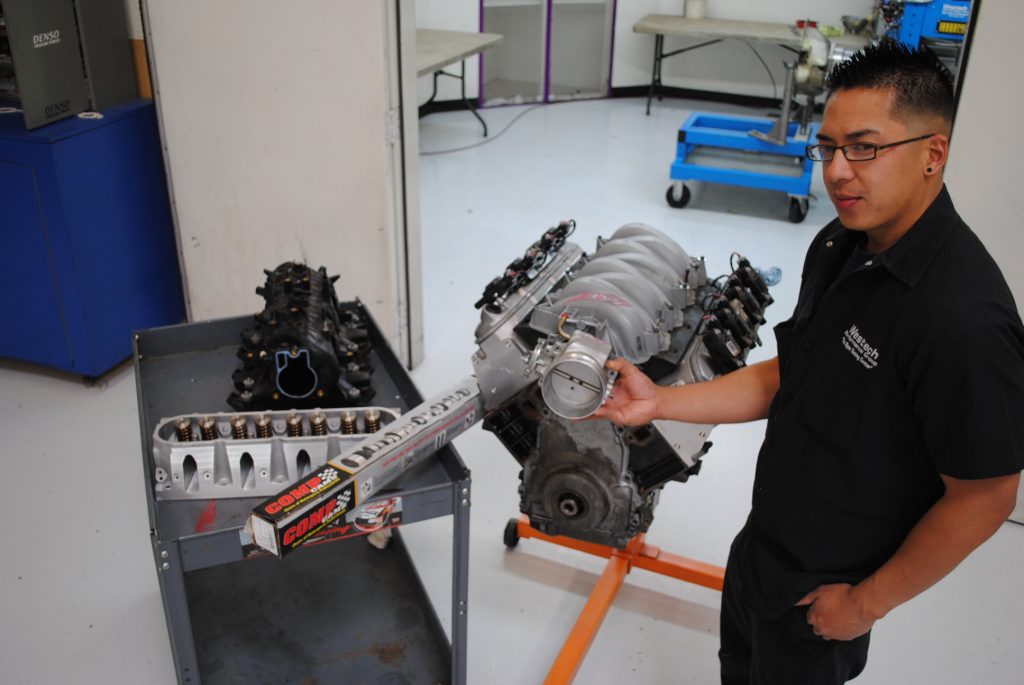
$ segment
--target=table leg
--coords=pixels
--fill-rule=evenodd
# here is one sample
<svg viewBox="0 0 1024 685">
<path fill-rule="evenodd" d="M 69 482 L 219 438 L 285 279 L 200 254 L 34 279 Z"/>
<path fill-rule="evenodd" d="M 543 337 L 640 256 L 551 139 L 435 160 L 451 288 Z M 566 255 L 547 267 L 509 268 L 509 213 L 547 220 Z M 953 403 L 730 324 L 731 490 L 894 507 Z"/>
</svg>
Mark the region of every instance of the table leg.
<svg viewBox="0 0 1024 685">
<path fill-rule="evenodd" d="M 488 137 L 488 131 L 486 123 L 477 112 L 475 107 L 470 103 L 466 97 L 465 90 L 465 59 L 460 63 L 461 67 L 460 77 L 459 75 L 461 87 L 461 97 L 464 104 L 480 122 L 484 131 L 483 136 Z"/>
<path fill-rule="evenodd" d="M 456 79 L 460 81 L 460 94 L 462 105 L 473 114 L 483 127 L 483 133 L 484 137 L 488 137 L 488 128 L 486 123 L 466 96 L 465 87 L 465 59 L 460 62 L 461 68 L 459 74 L 450 73 L 443 70 L 444 69 L 433 72 L 433 91 L 431 96 L 421 107 L 433 102 L 437 94 L 437 81 L 439 76 L 447 76 Z"/>
<path fill-rule="evenodd" d="M 664 52 L 664 36 L 660 36 L 661 40 L 659 46 L 659 58 L 657 66 L 656 91 L 659 103 L 663 100 L 663 81 L 662 77 L 663 71 L 663 66 L 666 55 Z"/>
<path fill-rule="evenodd" d="M 440 72 L 434 72 L 432 76 L 433 76 L 433 84 L 432 93 L 429 99 L 423 104 L 426 105 L 432 103 L 436 97 L 437 93 L 437 83 Z"/>
<path fill-rule="evenodd" d="M 658 99 L 662 100 L 663 85 L 662 80 L 662 70 L 664 59 L 705 47 L 721 42 L 721 39 L 714 39 L 695 45 L 686 47 L 668 52 L 664 52 L 664 34 L 655 34 L 655 48 L 651 82 L 649 88 L 646 113 L 650 115 L 650 105 L 657 87 Z"/>
<path fill-rule="evenodd" d="M 663 38 L 663 34 L 656 34 L 655 38 L 654 55 L 653 60 L 651 81 L 648 93 L 646 109 L 646 113 L 649 117 L 651 104 L 656 82 L 660 80 L 661 54 L 662 50 Z"/>
</svg>

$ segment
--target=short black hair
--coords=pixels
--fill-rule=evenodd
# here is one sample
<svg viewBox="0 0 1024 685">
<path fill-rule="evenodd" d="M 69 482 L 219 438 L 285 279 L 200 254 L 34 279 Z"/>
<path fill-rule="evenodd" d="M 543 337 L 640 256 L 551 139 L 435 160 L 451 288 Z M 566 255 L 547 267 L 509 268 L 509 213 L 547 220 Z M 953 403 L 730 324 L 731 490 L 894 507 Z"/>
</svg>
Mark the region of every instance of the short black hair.
<svg viewBox="0 0 1024 685">
<path fill-rule="evenodd" d="M 905 113 L 940 115 L 945 121 L 951 123 L 954 115 L 954 87 L 953 78 L 949 71 L 928 47 L 912 48 L 894 40 L 888 39 L 863 49 L 845 61 L 837 64 L 826 78 L 825 87 L 828 99 L 839 90 L 858 88 L 884 89 L 891 88 L 894 93 L 893 114 Z"/>
</svg>

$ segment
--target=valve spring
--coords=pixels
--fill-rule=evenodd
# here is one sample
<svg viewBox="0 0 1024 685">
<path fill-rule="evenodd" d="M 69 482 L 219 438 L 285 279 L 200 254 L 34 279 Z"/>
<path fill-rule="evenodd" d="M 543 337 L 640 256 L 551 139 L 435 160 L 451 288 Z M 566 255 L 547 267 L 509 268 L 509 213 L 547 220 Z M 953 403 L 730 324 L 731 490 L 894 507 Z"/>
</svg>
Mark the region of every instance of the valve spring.
<svg viewBox="0 0 1024 685">
<path fill-rule="evenodd" d="M 363 415 L 366 433 L 374 433 L 381 429 L 381 420 L 380 411 L 373 409 L 369 409 Z"/>
<path fill-rule="evenodd" d="M 193 440 L 193 431 L 191 419 L 187 418 L 179 418 L 175 425 L 175 431 L 179 442 L 189 442 Z"/>
<path fill-rule="evenodd" d="M 244 417 L 239 416 L 237 417 L 233 417 L 231 421 L 231 427 L 232 437 L 235 439 L 245 439 L 249 438 L 247 424 Z"/>
<path fill-rule="evenodd" d="M 358 432 L 357 419 L 357 414 L 353 411 L 344 411 L 341 417 L 341 432 L 345 435 L 350 435 Z"/>
<path fill-rule="evenodd" d="M 272 425 L 271 418 L 267 415 L 261 415 L 255 419 L 256 434 L 258 438 L 263 439 L 272 438 Z"/>
<path fill-rule="evenodd" d="M 326 418 L 322 413 L 318 413 L 311 416 L 310 421 L 311 434 L 315 436 L 323 436 L 327 434 L 327 423 Z"/>
<path fill-rule="evenodd" d="M 204 417 L 199 420 L 200 433 L 203 440 L 214 440 L 217 438 L 216 423 L 212 417 Z"/>
<path fill-rule="evenodd" d="M 287 426 L 287 435 L 290 437 L 299 437 L 303 435 L 303 430 L 302 417 L 297 414 L 290 414 L 288 417 L 286 422 Z"/>
</svg>

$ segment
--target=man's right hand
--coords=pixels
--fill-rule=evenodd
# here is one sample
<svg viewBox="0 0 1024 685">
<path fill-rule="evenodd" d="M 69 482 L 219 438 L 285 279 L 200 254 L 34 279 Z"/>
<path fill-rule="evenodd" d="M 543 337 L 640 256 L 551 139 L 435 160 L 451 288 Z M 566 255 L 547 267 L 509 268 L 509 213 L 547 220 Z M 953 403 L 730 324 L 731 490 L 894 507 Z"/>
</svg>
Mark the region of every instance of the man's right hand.
<svg viewBox="0 0 1024 685">
<path fill-rule="evenodd" d="M 609 398 L 592 416 L 599 418 L 605 418 L 617 424 L 631 426 L 644 425 L 659 417 L 660 403 L 659 388 L 649 377 L 636 367 L 623 359 L 611 359 L 606 363 L 607 368 L 619 374 Z"/>
</svg>

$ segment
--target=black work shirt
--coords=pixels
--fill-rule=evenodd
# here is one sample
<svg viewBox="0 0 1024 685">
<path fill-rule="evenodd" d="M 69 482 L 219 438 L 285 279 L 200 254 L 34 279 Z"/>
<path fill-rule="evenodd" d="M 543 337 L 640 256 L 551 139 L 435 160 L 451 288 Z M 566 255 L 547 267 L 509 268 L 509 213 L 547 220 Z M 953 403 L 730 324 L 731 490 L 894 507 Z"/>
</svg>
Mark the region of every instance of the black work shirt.
<svg viewBox="0 0 1024 685">
<path fill-rule="evenodd" d="M 955 211 L 946 188 L 900 241 L 879 256 L 863 252 L 865 234 L 846 229 L 836 219 L 819 233 L 808 250 L 794 317 L 776 326 L 781 385 L 771 405 L 766 436 L 758 458 L 750 519 L 736 540 L 743 593 L 757 612 L 776 616 L 823 582 L 859 582 L 891 557 L 920 518 L 945 492 L 939 474 L 965 480 L 1014 474 L 1024 468 L 1024 331 L 1011 294 L 995 262 Z"/>
</svg>

